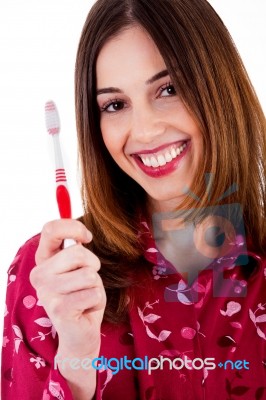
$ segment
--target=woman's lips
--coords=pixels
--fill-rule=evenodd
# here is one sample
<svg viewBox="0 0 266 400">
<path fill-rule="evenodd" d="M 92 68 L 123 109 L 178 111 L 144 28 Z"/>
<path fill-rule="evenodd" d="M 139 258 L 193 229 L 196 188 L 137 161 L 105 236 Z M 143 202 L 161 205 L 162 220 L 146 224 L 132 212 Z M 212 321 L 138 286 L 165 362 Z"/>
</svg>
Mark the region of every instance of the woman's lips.
<svg viewBox="0 0 266 400">
<path fill-rule="evenodd" d="M 152 177 L 156 178 L 165 176 L 173 172 L 178 166 L 181 160 L 185 157 L 191 146 L 191 141 L 189 140 L 187 141 L 183 141 L 183 143 L 186 143 L 186 146 L 181 153 L 174 158 L 173 157 L 172 161 L 168 162 L 164 165 L 156 167 L 149 166 L 145 165 L 144 164 L 139 156 L 135 154 L 133 155 L 132 156 L 141 170 L 146 174 L 151 177 Z M 144 154 L 150 155 L 150 151 L 149 153 L 141 153 L 141 155 Z M 162 148 L 166 149 L 168 147 L 166 146 L 162 146 Z"/>
<path fill-rule="evenodd" d="M 185 143 L 189 141 L 189 139 L 184 139 L 182 140 L 181 140 L 166 144 L 160 146 L 153 149 L 147 150 L 143 150 L 136 152 L 131 155 L 135 156 L 134 155 L 154 154 L 162 152 L 164 150 L 173 146 L 178 147 Z"/>
</svg>

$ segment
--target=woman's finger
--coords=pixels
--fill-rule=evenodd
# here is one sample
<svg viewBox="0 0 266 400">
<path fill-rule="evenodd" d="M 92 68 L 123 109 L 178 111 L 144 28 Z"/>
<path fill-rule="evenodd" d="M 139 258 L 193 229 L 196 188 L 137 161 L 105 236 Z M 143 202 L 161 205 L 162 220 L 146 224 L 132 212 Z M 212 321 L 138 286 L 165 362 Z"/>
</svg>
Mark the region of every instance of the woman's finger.
<svg viewBox="0 0 266 400">
<path fill-rule="evenodd" d="M 61 294 L 66 294 L 77 291 L 99 286 L 101 281 L 99 276 L 95 269 L 88 267 L 83 267 L 72 271 L 60 274 L 54 275 L 51 277 L 50 281 L 46 282 L 45 289 L 47 292 Z"/>
<path fill-rule="evenodd" d="M 41 286 L 49 284 L 49 282 L 53 282 L 57 275 L 68 273 L 71 271 L 79 270 L 85 267 L 89 267 L 91 269 L 96 272 L 100 269 L 101 265 L 99 258 L 93 253 L 80 244 L 77 244 L 66 249 L 62 250 L 54 255 L 49 259 L 44 261 L 39 265 L 33 268 L 30 274 L 30 281 L 33 287 L 36 289 Z"/>
<path fill-rule="evenodd" d="M 94 287 L 73 292 L 66 294 L 57 294 L 55 297 L 54 293 L 50 293 L 46 291 L 42 294 L 46 297 L 42 299 L 42 295 L 40 296 L 42 305 L 45 307 L 47 313 L 55 325 L 62 324 L 66 324 L 66 321 L 70 322 L 72 320 L 80 317 L 84 312 L 88 312 L 93 309 L 93 311 L 100 310 L 104 308 L 106 304 L 106 295 L 102 284 L 102 282 L 100 286 Z M 41 294 L 43 288 L 41 288 L 40 293 Z"/>
<path fill-rule="evenodd" d="M 79 243 L 89 243 L 92 239 L 92 235 L 90 231 L 88 231 L 84 224 L 79 221 L 74 220 L 70 219 L 62 219 L 49 222 L 45 224 L 42 230 L 41 235 L 40 242 L 36 254 L 35 258 L 36 264 L 39 264 L 45 260 L 49 258 L 61 250 L 62 243 L 64 239 L 69 238 L 73 239 Z"/>
</svg>

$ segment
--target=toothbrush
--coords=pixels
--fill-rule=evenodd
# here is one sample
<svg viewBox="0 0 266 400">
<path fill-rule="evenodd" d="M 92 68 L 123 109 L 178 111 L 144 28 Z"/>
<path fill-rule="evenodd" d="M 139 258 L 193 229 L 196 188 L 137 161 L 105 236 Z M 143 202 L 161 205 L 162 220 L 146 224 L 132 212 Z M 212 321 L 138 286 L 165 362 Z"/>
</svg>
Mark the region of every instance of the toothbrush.
<svg viewBox="0 0 266 400">
<path fill-rule="evenodd" d="M 60 128 L 60 121 L 59 116 L 56 105 L 53 101 L 48 101 L 45 105 L 45 118 L 47 131 L 51 135 L 53 139 L 55 160 L 56 174 L 56 195 L 59 212 L 61 218 L 72 218 L 71 206 L 71 202 L 67 182 L 65 170 L 64 168 L 59 136 Z M 72 239 L 65 239 L 63 243 L 63 249 L 77 243 Z"/>
</svg>

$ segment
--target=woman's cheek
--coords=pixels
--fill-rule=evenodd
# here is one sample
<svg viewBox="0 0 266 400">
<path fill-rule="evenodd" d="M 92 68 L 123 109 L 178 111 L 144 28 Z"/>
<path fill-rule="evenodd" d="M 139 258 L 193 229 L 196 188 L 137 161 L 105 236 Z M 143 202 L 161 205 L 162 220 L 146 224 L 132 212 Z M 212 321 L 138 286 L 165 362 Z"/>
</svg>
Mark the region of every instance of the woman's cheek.
<svg viewBox="0 0 266 400">
<path fill-rule="evenodd" d="M 123 152 L 124 147 L 127 141 L 127 135 L 128 129 L 124 121 L 120 118 L 113 118 L 111 122 L 108 118 L 103 118 L 100 125 L 102 134 L 103 140 L 109 152 L 114 155 Z"/>
</svg>

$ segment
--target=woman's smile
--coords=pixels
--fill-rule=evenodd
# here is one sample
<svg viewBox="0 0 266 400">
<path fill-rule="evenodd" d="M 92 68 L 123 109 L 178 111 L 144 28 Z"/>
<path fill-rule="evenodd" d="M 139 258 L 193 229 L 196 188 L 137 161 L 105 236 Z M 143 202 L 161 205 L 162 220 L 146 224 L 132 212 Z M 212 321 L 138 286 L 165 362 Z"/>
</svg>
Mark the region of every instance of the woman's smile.
<svg viewBox="0 0 266 400">
<path fill-rule="evenodd" d="M 144 151 L 138 154 L 131 154 L 137 164 L 141 170 L 149 176 L 154 178 L 158 177 L 162 177 L 171 173 L 177 169 L 180 162 L 186 155 L 189 150 L 190 141 L 183 141 L 165 146 L 161 149 L 150 151 Z"/>
</svg>

